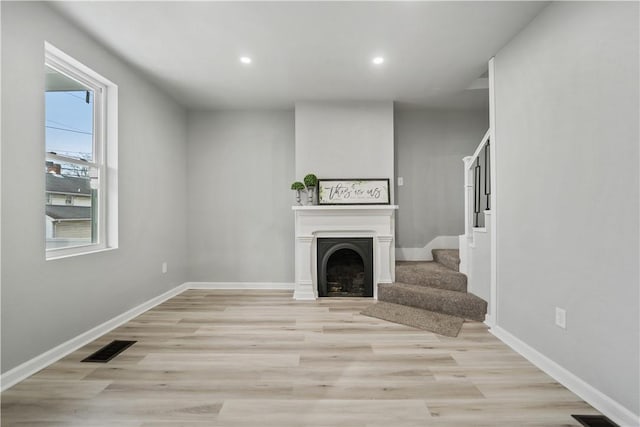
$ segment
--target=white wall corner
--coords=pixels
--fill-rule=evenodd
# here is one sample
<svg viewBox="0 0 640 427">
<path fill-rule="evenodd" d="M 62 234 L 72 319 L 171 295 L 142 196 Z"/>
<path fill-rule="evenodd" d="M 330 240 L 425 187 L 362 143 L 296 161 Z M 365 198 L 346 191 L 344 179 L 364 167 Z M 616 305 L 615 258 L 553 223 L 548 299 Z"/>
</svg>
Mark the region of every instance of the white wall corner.
<svg viewBox="0 0 640 427">
<path fill-rule="evenodd" d="M 544 372 L 581 398 L 603 414 L 621 426 L 626 427 L 640 426 L 640 415 L 634 413 L 572 373 L 499 326 L 493 326 L 489 331 L 495 336 Z"/>
<path fill-rule="evenodd" d="M 459 249 L 459 236 L 438 236 L 421 248 L 396 248 L 396 261 L 432 261 L 433 257 L 431 251 L 434 249 Z"/>
<path fill-rule="evenodd" d="M 489 93 L 489 121 L 490 141 L 491 147 L 490 152 L 490 184 L 491 192 L 490 199 L 491 213 L 489 217 L 491 229 L 490 234 L 490 295 L 488 303 L 490 314 L 490 323 L 496 326 L 498 319 L 498 308 L 497 299 L 498 287 L 497 272 L 498 268 L 497 249 L 497 197 L 498 191 L 497 178 L 497 174 L 498 167 L 496 155 L 496 149 L 498 145 L 496 138 L 496 122 L 495 99 L 495 56 L 488 61 Z"/>
</svg>

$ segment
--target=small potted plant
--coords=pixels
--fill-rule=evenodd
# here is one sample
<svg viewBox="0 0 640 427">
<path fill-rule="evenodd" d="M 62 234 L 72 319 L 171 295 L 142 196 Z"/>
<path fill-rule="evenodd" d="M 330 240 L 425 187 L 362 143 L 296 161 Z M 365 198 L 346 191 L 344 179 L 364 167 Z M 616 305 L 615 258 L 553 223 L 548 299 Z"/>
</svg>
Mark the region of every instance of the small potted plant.
<svg viewBox="0 0 640 427">
<path fill-rule="evenodd" d="M 318 181 L 316 175 L 312 174 L 307 174 L 304 178 L 303 180 L 307 190 L 308 194 L 308 202 L 310 205 L 313 204 L 313 199 L 314 191 L 316 187 Z"/>
<path fill-rule="evenodd" d="M 305 185 L 301 182 L 297 181 L 291 184 L 291 189 L 296 191 L 296 200 L 299 206 L 300 204 L 301 206 L 301 196 L 300 192 L 305 189 Z"/>
</svg>

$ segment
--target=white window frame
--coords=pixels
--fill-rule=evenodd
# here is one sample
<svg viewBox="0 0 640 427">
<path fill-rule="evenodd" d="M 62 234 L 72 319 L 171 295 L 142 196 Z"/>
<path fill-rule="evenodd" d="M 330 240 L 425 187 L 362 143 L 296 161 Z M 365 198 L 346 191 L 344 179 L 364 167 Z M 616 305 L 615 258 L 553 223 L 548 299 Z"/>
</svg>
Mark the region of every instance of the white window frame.
<svg viewBox="0 0 640 427">
<path fill-rule="evenodd" d="M 45 161 L 52 161 L 60 163 L 67 163 L 90 168 L 98 172 L 91 177 L 97 184 L 97 207 L 94 218 L 97 223 L 96 231 L 97 235 L 94 243 L 68 247 L 47 249 L 45 244 L 46 259 L 50 260 L 114 249 L 118 247 L 118 214 L 117 139 L 118 134 L 117 121 L 118 87 L 112 82 L 45 41 L 45 65 L 68 77 L 85 85 L 94 91 L 94 111 L 93 156 L 91 162 L 57 154 L 47 153 L 45 144 Z"/>
</svg>

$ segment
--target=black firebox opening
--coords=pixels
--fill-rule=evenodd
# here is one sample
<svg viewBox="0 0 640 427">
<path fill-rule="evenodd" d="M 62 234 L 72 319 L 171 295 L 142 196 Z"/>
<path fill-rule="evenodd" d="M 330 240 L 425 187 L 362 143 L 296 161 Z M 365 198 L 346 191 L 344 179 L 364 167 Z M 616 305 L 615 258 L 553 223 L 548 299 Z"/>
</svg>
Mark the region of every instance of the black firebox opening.
<svg viewBox="0 0 640 427">
<path fill-rule="evenodd" d="M 317 249 L 318 293 L 320 297 L 373 297 L 373 238 L 317 238 Z"/>
</svg>

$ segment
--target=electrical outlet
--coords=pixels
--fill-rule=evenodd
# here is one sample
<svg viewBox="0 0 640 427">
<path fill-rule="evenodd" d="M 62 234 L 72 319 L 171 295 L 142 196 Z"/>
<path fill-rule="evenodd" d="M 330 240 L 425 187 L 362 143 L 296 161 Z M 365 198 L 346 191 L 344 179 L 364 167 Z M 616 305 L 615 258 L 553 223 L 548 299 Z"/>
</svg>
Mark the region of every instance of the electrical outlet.
<svg viewBox="0 0 640 427">
<path fill-rule="evenodd" d="M 555 324 L 561 328 L 566 329 L 566 310 L 558 307 L 556 307 L 555 316 Z"/>
<path fill-rule="evenodd" d="M 167 262 L 163 262 L 162 265 L 162 274 L 167 273 L 168 269 L 168 267 Z"/>
<path fill-rule="evenodd" d="M 398 186 L 402 186 L 404 185 L 403 178 L 404 177 L 397 177 L 397 184 Z"/>
</svg>

